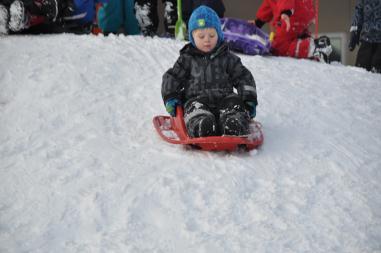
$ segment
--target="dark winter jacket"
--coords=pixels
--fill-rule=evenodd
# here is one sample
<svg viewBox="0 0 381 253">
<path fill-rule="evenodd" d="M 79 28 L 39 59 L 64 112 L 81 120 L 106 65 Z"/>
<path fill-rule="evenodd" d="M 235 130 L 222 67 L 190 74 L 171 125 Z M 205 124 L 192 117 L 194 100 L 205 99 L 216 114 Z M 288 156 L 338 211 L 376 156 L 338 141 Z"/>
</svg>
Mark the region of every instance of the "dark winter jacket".
<svg viewBox="0 0 381 253">
<path fill-rule="evenodd" d="M 355 9 L 354 15 L 352 20 L 351 31 L 357 31 L 360 35 L 360 40 L 372 43 L 381 43 L 381 4 L 380 0 L 357 0 L 357 3 Z"/>
<path fill-rule="evenodd" d="M 251 101 L 257 104 L 257 98 L 255 81 L 251 73 L 247 68 L 243 66 L 239 57 L 230 52 L 226 43 L 224 43 L 209 53 L 204 53 L 199 50 L 189 43 L 180 52 L 180 56 L 175 64 L 173 68 L 169 69 L 163 76 L 162 89 L 162 97 L 165 103 L 168 99 L 175 98 L 181 99 L 183 103 L 192 100 L 200 100 L 205 101 L 210 106 L 217 106 L 220 100 L 230 94 L 234 93 L 233 88 L 236 88 L 238 94 L 244 102 Z"/>
<path fill-rule="evenodd" d="M 224 4 L 222 0 L 183 0 L 182 4 L 183 14 L 183 18 L 186 23 L 188 23 L 190 17 L 193 11 L 193 10 L 202 5 L 205 5 L 213 9 L 218 15 L 221 19 L 224 16 L 225 8 Z"/>
</svg>

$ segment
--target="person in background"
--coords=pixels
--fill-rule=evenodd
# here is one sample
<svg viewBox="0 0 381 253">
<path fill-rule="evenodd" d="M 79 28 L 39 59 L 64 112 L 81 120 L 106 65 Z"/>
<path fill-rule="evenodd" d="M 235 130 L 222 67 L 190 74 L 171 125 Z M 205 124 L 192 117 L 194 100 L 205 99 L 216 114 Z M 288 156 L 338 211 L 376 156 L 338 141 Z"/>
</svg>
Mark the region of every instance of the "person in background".
<svg viewBox="0 0 381 253">
<path fill-rule="evenodd" d="M 108 2 L 103 4 L 99 9 L 97 15 L 98 25 L 101 29 L 104 34 L 113 33 L 117 33 L 121 32 L 125 34 L 131 35 L 135 35 L 140 34 L 140 30 L 138 22 L 135 16 L 134 7 L 134 0 L 108 0 Z"/>
<path fill-rule="evenodd" d="M 176 106 L 184 106 L 184 120 L 189 136 L 196 137 L 223 135 L 241 136 L 249 134 L 249 121 L 256 115 L 257 97 L 255 81 L 251 73 L 242 63 L 238 56 L 230 52 L 224 38 L 219 17 L 213 9 L 203 5 L 194 10 L 190 18 L 188 26 L 190 42 L 180 50 L 180 55 L 174 66 L 163 75 L 161 94 L 167 111 L 171 116 L 176 116 Z"/>
<path fill-rule="evenodd" d="M 381 73 L 381 4 L 380 0 L 357 0 L 350 30 L 351 35 L 348 47 L 350 51 L 353 51 L 357 45 L 361 43 L 360 47 L 358 51 L 355 65 L 377 73 Z"/>
<path fill-rule="evenodd" d="M 66 7 L 60 16 L 59 21 L 55 23 L 56 28 L 56 32 L 86 33 L 90 33 L 92 29 L 94 22 L 96 18 L 96 3 L 105 3 L 110 0 L 63 0 L 70 4 L 66 4 Z"/>
<path fill-rule="evenodd" d="M 30 27 L 45 23 L 52 22 L 56 22 L 61 12 L 65 7 L 66 1 L 58 2 L 54 0 L 33 0 L 35 1 L 27 0 L 0 0 L 0 33 L 5 34 L 11 33 L 20 32 Z"/>
<path fill-rule="evenodd" d="M 158 9 L 158 0 L 135 0 L 135 14 L 139 24 L 141 32 L 145 36 L 153 36 L 157 34 L 158 24 L 159 24 Z M 164 6 L 164 10 L 163 14 L 164 16 L 164 22 L 165 36 L 170 37 L 174 37 L 175 26 L 177 19 L 177 0 L 162 0 Z"/>
<path fill-rule="evenodd" d="M 315 14 L 314 6 L 312 0 L 296 0 L 292 1 L 286 0 L 280 0 L 276 1 L 270 0 L 264 0 L 261 5 L 256 14 L 256 19 L 248 22 L 254 23 L 259 28 L 270 21 L 275 30 L 275 36 L 272 43 L 271 51 L 274 55 L 281 56 L 286 56 L 298 58 L 312 58 L 324 62 L 329 62 L 329 56 L 332 51 L 329 38 L 325 36 L 323 36 L 314 40 L 311 36 L 311 32 L 309 30 L 310 25 L 314 24 Z"/>
<path fill-rule="evenodd" d="M 44 33 L 59 33 L 63 32 L 84 33 L 89 33 L 95 16 L 95 4 L 94 0 L 64 0 L 60 1 L 52 0 L 15 0 L 10 3 L 9 0 L 0 0 L 4 2 L 7 1 L 8 16 L 6 19 L 6 28 L 0 29 L 5 31 L 5 33 L 29 33 L 33 34 Z"/>
</svg>

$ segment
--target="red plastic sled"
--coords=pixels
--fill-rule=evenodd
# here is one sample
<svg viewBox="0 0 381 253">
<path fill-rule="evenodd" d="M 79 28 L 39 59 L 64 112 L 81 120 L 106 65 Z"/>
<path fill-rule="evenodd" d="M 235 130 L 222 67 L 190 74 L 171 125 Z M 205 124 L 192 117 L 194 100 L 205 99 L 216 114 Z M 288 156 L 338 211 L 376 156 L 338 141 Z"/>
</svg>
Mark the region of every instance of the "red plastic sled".
<svg viewBox="0 0 381 253">
<path fill-rule="evenodd" d="M 253 121 L 250 124 L 250 134 L 247 136 L 215 136 L 192 138 L 188 136 L 183 117 L 183 109 L 177 106 L 176 117 L 164 116 L 155 116 L 153 119 L 154 126 L 160 136 L 166 141 L 173 144 L 179 144 L 196 146 L 203 150 L 226 151 L 232 151 L 242 147 L 247 150 L 251 150 L 256 148 L 262 144 L 264 139 L 260 123 Z"/>
</svg>

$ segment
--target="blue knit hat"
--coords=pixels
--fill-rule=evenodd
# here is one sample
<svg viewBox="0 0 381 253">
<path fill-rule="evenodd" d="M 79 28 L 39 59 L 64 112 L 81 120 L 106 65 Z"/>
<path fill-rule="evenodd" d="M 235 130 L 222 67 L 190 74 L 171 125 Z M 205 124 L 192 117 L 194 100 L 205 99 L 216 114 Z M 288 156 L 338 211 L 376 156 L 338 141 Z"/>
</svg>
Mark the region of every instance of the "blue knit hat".
<svg viewBox="0 0 381 253">
<path fill-rule="evenodd" d="M 218 43 L 220 43 L 224 40 L 224 36 L 222 31 L 221 26 L 220 20 L 216 12 L 212 9 L 204 5 L 201 5 L 201 6 L 195 9 L 192 13 L 188 23 L 189 37 L 190 42 L 195 46 L 195 43 L 192 34 L 193 31 L 197 29 L 214 28 L 215 28 L 216 31 L 218 36 Z"/>
</svg>

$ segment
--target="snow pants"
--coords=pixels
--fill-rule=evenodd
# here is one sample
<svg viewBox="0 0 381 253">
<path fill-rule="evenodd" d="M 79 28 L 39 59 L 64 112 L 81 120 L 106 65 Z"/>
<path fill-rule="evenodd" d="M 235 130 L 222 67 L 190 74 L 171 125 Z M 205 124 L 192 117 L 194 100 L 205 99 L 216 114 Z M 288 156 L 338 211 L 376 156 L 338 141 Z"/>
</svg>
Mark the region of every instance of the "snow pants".
<svg viewBox="0 0 381 253">
<path fill-rule="evenodd" d="M 276 31 L 271 50 L 274 55 L 281 56 L 285 56 L 297 58 L 307 58 L 311 56 L 309 54 L 311 42 L 312 39 L 307 25 L 298 24 L 294 23 L 292 19 L 290 21 L 290 27 L 289 31 L 286 31 L 286 25 L 283 21 L 276 27 Z"/>
<path fill-rule="evenodd" d="M 194 137 L 216 136 L 221 135 L 225 135 L 240 136 L 249 134 L 249 129 L 250 117 L 241 98 L 235 93 L 224 98 L 217 107 L 209 105 L 205 99 L 197 99 L 186 102 L 184 106 L 184 120 L 189 136 Z"/>
<path fill-rule="evenodd" d="M 363 41 L 362 40 L 359 50 L 357 54 L 356 62 L 356 66 L 364 68 L 368 70 L 368 71 L 372 71 L 377 73 L 381 73 L 381 43 L 371 43 Z"/>
<path fill-rule="evenodd" d="M 134 7 L 134 0 L 110 0 L 104 4 L 99 10 L 97 14 L 99 28 L 100 27 L 104 33 L 118 33 L 120 28 L 123 27 L 125 33 L 129 35 L 133 35 L 140 34 L 139 26 L 135 16 Z"/>
<path fill-rule="evenodd" d="M 135 0 L 135 14 L 139 24 L 141 30 L 144 35 L 148 36 L 152 36 L 156 34 L 159 22 L 158 11 L 158 0 Z M 164 7 L 164 24 L 165 32 L 171 35 L 174 35 L 175 24 L 177 20 L 177 0 L 162 0 Z"/>
</svg>

